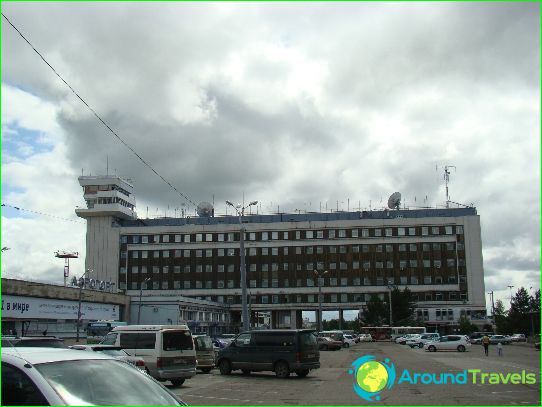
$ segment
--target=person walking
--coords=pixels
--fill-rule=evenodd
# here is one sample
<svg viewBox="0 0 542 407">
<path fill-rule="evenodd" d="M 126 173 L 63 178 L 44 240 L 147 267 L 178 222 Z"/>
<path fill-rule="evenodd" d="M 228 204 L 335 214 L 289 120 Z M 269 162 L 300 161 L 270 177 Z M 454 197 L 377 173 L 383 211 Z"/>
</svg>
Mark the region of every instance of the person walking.
<svg viewBox="0 0 542 407">
<path fill-rule="evenodd" d="M 502 357 L 503 355 L 503 346 L 501 342 L 499 342 L 497 346 L 498 352 L 498 356 Z"/>
<path fill-rule="evenodd" d="M 488 356 L 488 352 L 490 341 L 489 337 L 486 335 L 484 335 L 482 339 L 482 343 L 484 348 L 485 355 Z"/>
</svg>

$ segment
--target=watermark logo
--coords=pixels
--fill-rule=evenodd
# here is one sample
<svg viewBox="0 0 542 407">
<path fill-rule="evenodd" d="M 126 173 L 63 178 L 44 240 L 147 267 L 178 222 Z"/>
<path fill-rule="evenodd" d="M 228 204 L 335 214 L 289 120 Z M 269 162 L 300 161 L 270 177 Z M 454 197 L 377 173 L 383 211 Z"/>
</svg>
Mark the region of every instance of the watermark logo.
<svg viewBox="0 0 542 407">
<path fill-rule="evenodd" d="M 375 357 L 371 355 L 366 355 L 357 359 L 352 363 L 353 369 L 349 369 L 348 373 L 354 375 L 355 381 L 353 385 L 354 391 L 362 398 L 368 401 L 381 400 L 380 394 L 385 390 L 391 389 L 395 383 L 396 375 L 395 367 L 387 357 L 383 362 L 376 361 Z"/>
</svg>

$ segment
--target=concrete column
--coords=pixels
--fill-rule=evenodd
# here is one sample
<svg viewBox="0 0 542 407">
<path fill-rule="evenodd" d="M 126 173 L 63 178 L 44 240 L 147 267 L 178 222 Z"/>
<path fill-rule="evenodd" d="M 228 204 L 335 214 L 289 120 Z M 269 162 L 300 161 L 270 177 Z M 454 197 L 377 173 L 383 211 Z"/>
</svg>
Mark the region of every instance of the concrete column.
<svg viewBox="0 0 542 407">
<path fill-rule="evenodd" d="M 291 310 L 290 313 L 290 328 L 292 329 L 296 329 L 301 328 L 298 324 L 297 314 L 297 310 Z"/>
<path fill-rule="evenodd" d="M 344 314 L 344 310 L 340 309 L 339 310 L 339 330 L 342 330 L 342 326 L 343 324 L 342 325 L 344 315 L 342 314 Z"/>
<path fill-rule="evenodd" d="M 276 324 L 276 317 L 277 319 L 276 311 L 270 311 L 270 328 L 273 329 L 275 328 Z"/>
</svg>

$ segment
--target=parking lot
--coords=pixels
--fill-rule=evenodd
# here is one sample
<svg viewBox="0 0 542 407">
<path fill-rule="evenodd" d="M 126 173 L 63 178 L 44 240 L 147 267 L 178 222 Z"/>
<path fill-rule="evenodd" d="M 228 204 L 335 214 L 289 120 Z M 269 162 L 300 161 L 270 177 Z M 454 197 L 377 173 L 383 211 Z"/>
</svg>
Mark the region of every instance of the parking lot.
<svg viewBox="0 0 542 407">
<path fill-rule="evenodd" d="M 254 373 L 244 376 L 240 371 L 224 377 L 215 369 L 209 374 L 199 374 L 194 378 L 186 381 L 183 387 L 171 389 L 190 405 L 349 405 L 374 404 L 359 397 L 353 390 L 354 377 L 347 372 L 352 362 L 359 357 L 367 354 L 375 356 L 378 361 L 388 358 L 395 364 L 398 379 L 404 369 L 421 373 L 458 373 L 466 369 L 480 369 L 485 372 L 506 373 L 519 373 L 523 370 L 536 374 L 537 383 L 532 385 L 512 384 L 450 384 L 446 385 L 395 383 L 394 387 L 383 392 L 379 404 L 394 405 L 540 405 L 540 353 L 528 344 L 515 344 L 504 347 L 504 357 L 497 356 L 497 347 L 490 347 L 490 356 L 486 357 L 481 346 L 474 345 L 466 352 L 440 352 L 432 353 L 387 342 L 357 344 L 350 348 L 337 351 L 321 352 L 321 368 L 313 371 L 305 378 L 300 378 L 293 374 L 287 379 L 278 379 L 272 372 Z"/>
</svg>

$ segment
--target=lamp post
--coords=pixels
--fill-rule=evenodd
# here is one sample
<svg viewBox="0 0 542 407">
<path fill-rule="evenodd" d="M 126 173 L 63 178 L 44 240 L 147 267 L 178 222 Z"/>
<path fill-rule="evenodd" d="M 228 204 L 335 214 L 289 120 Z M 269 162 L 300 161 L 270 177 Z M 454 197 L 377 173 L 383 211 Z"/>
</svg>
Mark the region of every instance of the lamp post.
<svg viewBox="0 0 542 407">
<path fill-rule="evenodd" d="M 151 280 L 151 277 L 147 277 L 140 285 L 139 301 L 138 312 L 137 324 L 139 325 L 140 323 L 140 317 L 142 302 L 142 293 L 143 283 L 146 283 Z"/>
<path fill-rule="evenodd" d="M 319 289 L 318 302 L 319 306 L 318 311 L 318 331 L 321 332 L 322 330 L 322 281 L 323 275 L 327 274 L 329 272 L 326 270 L 315 270 L 314 272 L 318 277 L 318 285 Z"/>
<path fill-rule="evenodd" d="M 79 295 L 78 306 L 77 323 L 76 342 L 79 342 L 81 316 L 82 294 L 83 288 L 85 284 L 85 279 L 86 275 L 92 273 L 93 269 L 87 269 L 79 281 Z"/>
<path fill-rule="evenodd" d="M 243 331 L 248 331 L 249 327 L 247 301 L 246 272 L 245 265 L 244 235 L 245 230 L 244 230 L 242 222 L 242 218 L 244 215 L 244 210 L 250 206 L 257 205 L 258 201 L 253 201 L 244 207 L 240 204 L 234 205 L 231 201 L 226 201 L 226 204 L 234 208 L 239 216 L 240 232 L 240 268 L 241 278 L 242 300 L 242 315 Z"/>
<path fill-rule="evenodd" d="M 514 286 L 512 285 L 508 285 L 508 287 L 510 291 L 510 308 L 512 305 L 512 288 L 514 288 Z"/>
<path fill-rule="evenodd" d="M 388 284 L 387 287 L 389 290 L 389 323 L 390 329 L 393 325 L 392 318 L 392 290 L 397 287 L 396 286 L 392 284 Z"/>
</svg>

